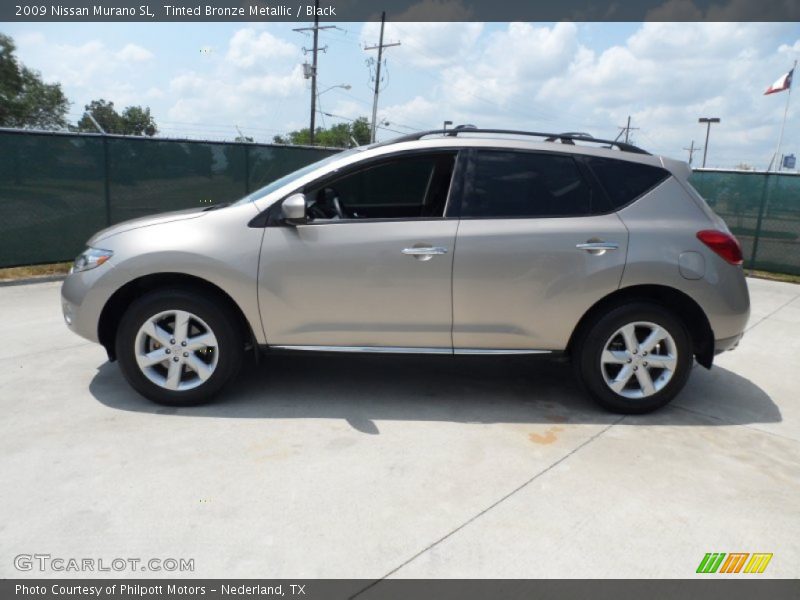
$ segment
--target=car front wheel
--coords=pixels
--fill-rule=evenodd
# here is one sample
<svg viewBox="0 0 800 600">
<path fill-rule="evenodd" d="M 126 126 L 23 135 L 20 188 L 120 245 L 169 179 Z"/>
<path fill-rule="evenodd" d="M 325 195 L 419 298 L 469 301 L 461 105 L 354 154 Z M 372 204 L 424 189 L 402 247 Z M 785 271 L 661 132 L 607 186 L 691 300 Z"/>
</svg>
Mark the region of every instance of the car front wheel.
<svg viewBox="0 0 800 600">
<path fill-rule="evenodd" d="M 158 403 L 170 405 L 193 405 L 208 401 L 235 375 L 242 361 L 244 346 L 240 328 L 235 316 L 222 304 L 211 300 L 196 292 L 177 289 L 151 292 L 133 302 L 122 318 L 116 341 L 116 352 L 123 374 L 132 387 L 146 397 Z"/>
<path fill-rule="evenodd" d="M 652 411 L 668 403 L 686 384 L 693 362 L 691 339 L 683 323 L 672 313 L 658 305 L 640 302 L 620 306 L 597 319 L 588 329 L 577 349 L 576 363 L 581 379 L 595 400 L 610 411 L 627 414 L 639 414 Z"/>
</svg>

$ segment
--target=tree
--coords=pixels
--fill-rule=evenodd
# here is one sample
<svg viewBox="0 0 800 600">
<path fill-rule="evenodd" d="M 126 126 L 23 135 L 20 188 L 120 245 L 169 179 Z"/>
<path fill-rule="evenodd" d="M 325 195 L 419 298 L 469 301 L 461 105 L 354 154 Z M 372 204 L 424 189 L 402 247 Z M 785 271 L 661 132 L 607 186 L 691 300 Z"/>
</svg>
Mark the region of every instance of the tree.
<svg viewBox="0 0 800 600">
<path fill-rule="evenodd" d="M 369 122 L 366 117 L 361 117 L 349 123 L 340 123 L 327 128 L 320 127 L 316 129 L 315 136 L 316 145 L 331 147 L 339 147 L 346 148 L 355 145 L 362 145 L 370 143 L 370 129 Z M 295 145 L 310 145 L 310 128 L 305 128 L 293 131 L 284 136 L 280 135 L 274 136 L 273 142 L 278 144 Z"/>
<path fill-rule="evenodd" d="M 77 123 L 77 127 L 79 131 L 97 132 L 97 128 L 89 116 L 90 113 L 94 119 L 106 133 L 119 133 L 122 128 L 121 116 L 115 110 L 113 102 L 108 102 L 103 99 L 99 100 L 94 100 L 85 106 L 85 113 Z"/>
<path fill-rule="evenodd" d="M 123 112 L 121 116 L 122 122 L 122 133 L 125 135 L 144 135 L 152 137 L 157 133 L 157 126 L 150 112 L 150 107 L 143 108 L 139 106 L 129 106 Z"/>
<path fill-rule="evenodd" d="M 140 106 L 130 106 L 124 109 L 121 114 L 116 111 L 114 103 L 102 99 L 90 101 L 85 107 L 85 112 L 91 114 L 106 133 L 119 134 L 123 135 L 152 136 L 156 134 L 158 129 L 148 107 L 144 108 Z M 96 132 L 97 129 L 88 114 L 84 114 L 77 124 L 78 131 L 85 131 Z"/>
<path fill-rule="evenodd" d="M 50 84 L 44 83 L 40 74 L 20 64 L 15 55 L 16 48 L 12 39 L 4 34 L 0 34 L 0 126 L 7 127 L 50 129 L 64 129 L 67 125 L 66 116 L 70 104 L 58 83 Z"/>
</svg>

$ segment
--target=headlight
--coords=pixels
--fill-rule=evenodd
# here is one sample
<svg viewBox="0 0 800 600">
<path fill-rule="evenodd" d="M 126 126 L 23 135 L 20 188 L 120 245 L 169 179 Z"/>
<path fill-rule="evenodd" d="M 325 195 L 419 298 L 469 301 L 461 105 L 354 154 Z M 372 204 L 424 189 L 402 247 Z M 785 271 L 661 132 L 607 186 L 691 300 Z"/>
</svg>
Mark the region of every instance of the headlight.
<svg viewBox="0 0 800 600">
<path fill-rule="evenodd" d="M 89 248 L 75 259 L 71 272 L 80 272 L 95 268 L 103 264 L 113 256 L 113 252 L 108 250 Z"/>
</svg>

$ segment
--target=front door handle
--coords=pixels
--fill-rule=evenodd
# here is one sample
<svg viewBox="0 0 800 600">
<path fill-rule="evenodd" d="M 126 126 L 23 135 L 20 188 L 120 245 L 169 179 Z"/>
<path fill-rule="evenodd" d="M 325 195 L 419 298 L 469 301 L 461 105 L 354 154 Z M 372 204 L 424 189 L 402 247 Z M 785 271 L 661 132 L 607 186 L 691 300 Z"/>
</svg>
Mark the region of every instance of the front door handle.
<svg viewBox="0 0 800 600">
<path fill-rule="evenodd" d="M 447 253 L 447 248 L 441 247 L 416 247 L 404 248 L 401 254 L 413 256 L 417 259 L 423 261 L 427 261 L 436 255 L 443 255 Z"/>
<path fill-rule="evenodd" d="M 580 243 L 576 245 L 576 248 L 587 251 L 589 253 L 595 255 L 601 255 L 610 250 L 616 250 L 619 248 L 619 244 L 611 242 L 595 241 L 589 241 L 585 243 Z"/>
</svg>

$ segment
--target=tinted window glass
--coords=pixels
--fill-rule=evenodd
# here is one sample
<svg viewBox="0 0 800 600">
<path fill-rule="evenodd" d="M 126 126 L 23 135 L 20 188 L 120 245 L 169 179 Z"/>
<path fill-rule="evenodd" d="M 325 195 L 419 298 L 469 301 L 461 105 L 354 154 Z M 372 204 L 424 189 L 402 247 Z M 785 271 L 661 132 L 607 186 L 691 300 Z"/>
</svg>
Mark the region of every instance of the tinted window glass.
<svg viewBox="0 0 800 600">
<path fill-rule="evenodd" d="M 619 160 L 593 157 L 587 157 L 586 160 L 606 191 L 615 210 L 631 202 L 660 183 L 668 177 L 669 173 L 662 168 Z"/>
<path fill-rule="evenodd" d="M 455 158 L 455 153 L 447 153 L 401 158 L 362 168 L 338 178 L 312 187 L 306 192 L 309 203 L 309 215 L 314 219 L 414 218 L 443 216 L 446 199 Z"/>
<path fill-rule="evenodd" d="M 575 161 L 569 156 L 552 154 L 505 151 L 478 151 L 469 169 L 462 206 L 462 217 L 546 217 L 588 215 L 591 208 L 591 191 L 582 177 Z"/>
</svg>

